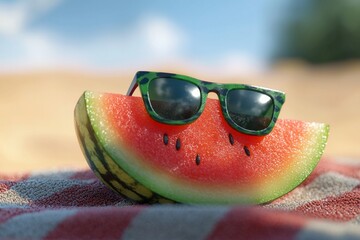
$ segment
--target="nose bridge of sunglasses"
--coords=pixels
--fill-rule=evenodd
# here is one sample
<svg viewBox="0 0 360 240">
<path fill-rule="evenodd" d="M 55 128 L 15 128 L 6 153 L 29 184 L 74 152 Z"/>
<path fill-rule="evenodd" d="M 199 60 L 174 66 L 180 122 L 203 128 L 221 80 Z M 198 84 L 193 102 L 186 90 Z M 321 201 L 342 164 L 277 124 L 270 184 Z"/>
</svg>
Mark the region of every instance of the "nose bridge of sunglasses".
<svg viewBox="0 0 360 240">
<path fill-rule="evenodd" d="M 222 84 L 220 84 L 212 82 L 202 81 L 201 84 L 201 86 L 203 90 L 206 94 L 210 94 L 211 96 L 210 98 L 217 98 L 220 95 L 224 94 L 224 90 L 222 86 Z M 212 97 L 212 95 L 214 95 L 214 94 L 219 95 L 215 97 Z"/>
<path fill-rule="evenodd" d="M 217 93 L 210 91 L 212 92 L 208 92 L 207 94 L 207 98 L 212 99 L 219 99 L 218 95 L 217 94 Z"/>
</svg>

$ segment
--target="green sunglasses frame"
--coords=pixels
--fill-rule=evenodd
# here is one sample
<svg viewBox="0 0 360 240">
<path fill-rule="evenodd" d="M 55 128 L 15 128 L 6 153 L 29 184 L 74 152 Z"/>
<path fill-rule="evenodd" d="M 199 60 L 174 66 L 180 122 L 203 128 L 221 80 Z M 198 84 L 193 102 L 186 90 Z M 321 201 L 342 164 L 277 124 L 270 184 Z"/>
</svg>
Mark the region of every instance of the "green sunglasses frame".
<svg viewBox="0 0 360 240">
<path fill-rule="evenodd" d="M 247 134 L 260 136 L 268 134 L 271 132 L 278 118 L 281 108 L 285 101 L 285 93 L 270 89 L 247 85 L 241 84 L 222 84 L 199 80 L 188 76 L 170 73 L 141 71 L 136 73 L 127 93 L 128 96 L 131 96 L 138 85 L 147 111 L 153 119 L 159 122 L 172 125 L 181 125 L 193 122 L 200 116 L 204 109 L 208 93 L 213 92 L 218 95 L 221 105 L 222 112 L 224 117 L 231 127 L 240 132 Z M 201 103 L 198 112 L 188 119 L 182 120 L 172 120 L 166 119 L 158 115 L 154 110 L 150 102 L 148 88 L 149 90 L 149 83 L 153 80 L 159 78 L 170 78 L 177 79 L 189 82 L 199 87 L 201 94 Z M 242 127 L 235 123 L 231 118 L 226 107 L 227 95 L 229 91 L 235 89 L 244 89 L 262 93 L 270 97 L 274 104 L 274 110 L 270 124 L 267 128 L 260 130 L 250 130 Z"/>
</svg>

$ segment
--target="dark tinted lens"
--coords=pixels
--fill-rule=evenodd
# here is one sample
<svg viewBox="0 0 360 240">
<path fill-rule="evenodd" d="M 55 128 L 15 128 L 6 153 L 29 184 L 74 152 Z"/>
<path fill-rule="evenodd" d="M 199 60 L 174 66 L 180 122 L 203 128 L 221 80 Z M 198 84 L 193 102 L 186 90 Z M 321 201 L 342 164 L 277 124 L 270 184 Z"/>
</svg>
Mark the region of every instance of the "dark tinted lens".
<svg viewBox="0 0 360 240">
<path fill-rule="evenodd" d="M 273 101 L 271 97 L 265 94 L 258 92 L 249 90 L 241 89 L 235 90 L 230 90 L 227 95 L 227 106 L 228 112 L 232 120 L 238 125 L 246 129 L 251 130 L 261 130 L 266 129 L 269 125 L 271 121 L 273 114 L 274 109 L 274 105 Z"/>
<path fill-rule="evenodd" d="M 169 78 L 159 78 L 152 80 L 149 84 L 149 99 L 152 106 L 155 112 L 160 116 L 166 119 L 173 120 L 183 120 L 188 119 L 195 115 L 198 111 L 200 107 L 201 103 L 201 93 L 199 87 L 192 83 L 185 81 L 177 79 Z"/>
</svg>

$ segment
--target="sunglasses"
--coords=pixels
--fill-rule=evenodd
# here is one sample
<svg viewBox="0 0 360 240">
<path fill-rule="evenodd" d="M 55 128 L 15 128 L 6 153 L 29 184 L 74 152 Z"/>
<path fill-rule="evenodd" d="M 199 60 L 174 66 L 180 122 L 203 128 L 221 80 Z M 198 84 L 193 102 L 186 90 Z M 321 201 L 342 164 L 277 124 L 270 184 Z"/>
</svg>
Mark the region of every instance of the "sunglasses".
<svg viewBox="0 0 360 240">
<path fill-rule="evenodd" d="M 135 74 L 134 79 L 129 88 L 127 95 L 131 96 L 138 85 L 147 111 L 152 118 L 157 121 L 162 123 L 174 125 L 180 125 L 190 123 L 196 120 L 201 114 L 204 109 L 207 96 L 209 92 L 214 92 L 218 95 L 221 105 L 223 115 L 229 125 L 238 131 L 246 134 L 262 136 L 270 133 L 276 122 L 281 108 L 285 100 L 285 95 L 283 92 L 252 86 L 240 84 L 222 84 L 204 81 L 187 76 L 169 73 L 140 71 Z"/>
</svg>

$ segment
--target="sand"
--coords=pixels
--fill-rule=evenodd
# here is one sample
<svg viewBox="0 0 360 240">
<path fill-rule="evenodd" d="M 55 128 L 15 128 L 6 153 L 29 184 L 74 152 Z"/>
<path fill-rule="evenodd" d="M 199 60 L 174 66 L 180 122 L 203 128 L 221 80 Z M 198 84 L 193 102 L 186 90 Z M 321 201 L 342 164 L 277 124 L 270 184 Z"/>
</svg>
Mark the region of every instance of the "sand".
<svg viewBox="0 0 360 240">
<path fill-rule="evenodd" d="M 74 106 L 84 90 L 111 92 L 124 94 L 133 77 L 134 72 L 122 73 L 108 73 L 72 71 L 38 71 L 36 72 L 10 73 L 0 73 L 0 172 L 5 173 L 67 169 L 80 169 L 87 168 L 86 162 L 80 150 L 74 130 L 73 113 Z M 247 76 L 236 76 L 220 79 L 220 75 L 207 77 L 205 72 L 197 72 L 180 70 L 181 73 L 213 81 L 239 82 L 264 86 L 281 90 L 287 93 L 286 102 L 279 118 L 295 119 L 318 122 L 325 122 L 331 124 L 331 131 L 325 155 L 331 157 L 360 158 L 360 63 L 354 63 L 317 67 L 286 63 L 264 73 Z"/>
</svg>

